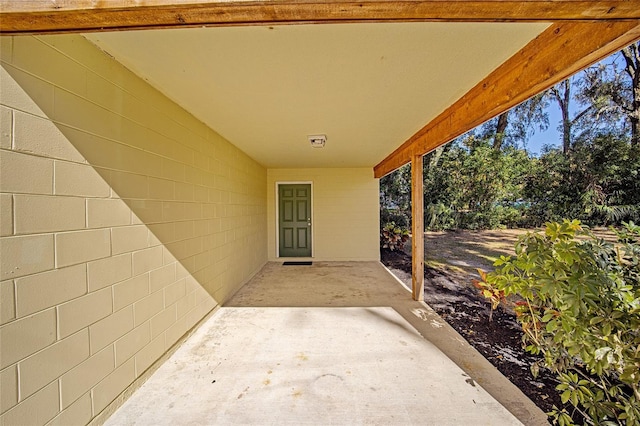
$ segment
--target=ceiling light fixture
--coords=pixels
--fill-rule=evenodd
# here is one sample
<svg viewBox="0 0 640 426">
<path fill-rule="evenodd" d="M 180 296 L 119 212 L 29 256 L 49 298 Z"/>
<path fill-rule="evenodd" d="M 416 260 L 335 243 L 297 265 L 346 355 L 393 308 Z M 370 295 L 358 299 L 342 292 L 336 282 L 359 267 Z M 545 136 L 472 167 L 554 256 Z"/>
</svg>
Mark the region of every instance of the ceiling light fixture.
<svg viewBox="0 0 640 426">
<path fill-rule="evenodd" d="M 322 148 L 325 146 L 326 140 L 326 135 L 310 135 L 309 134 L 308 139 L 312 147 L 317 148 Z"/>
</svg>

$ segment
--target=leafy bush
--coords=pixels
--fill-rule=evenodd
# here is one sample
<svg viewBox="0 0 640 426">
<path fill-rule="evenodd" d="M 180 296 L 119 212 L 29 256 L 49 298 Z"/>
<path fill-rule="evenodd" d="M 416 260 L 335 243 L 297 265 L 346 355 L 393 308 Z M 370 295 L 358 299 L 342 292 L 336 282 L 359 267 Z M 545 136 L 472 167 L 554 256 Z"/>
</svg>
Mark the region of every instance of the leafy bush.
<svg viewBox="0 0 640 426">
<path fill-rule="evenodd" d="M 619 242 L 615 245 L 597 238 L 577 221 L 565 221 L 561 223 L 547 223 L 545 233 L 528 233 L 520 239 L 516 246 L 516 258 L 502 257 L 495 262 L 496 271 L 481 276 L 482 281 L 479 286 L 496 307 L 496 294 L 519 295 L 515 310 L 524 332 L 523 343 L 528 352 L 542 355 L 541 360 L 531 368 L 535 376 L 541 367 L 550 369 L 557 375 L 562 402 L 572 409 L 554 407 L 550 415 L 561 425 L 572 424 L 572 414 L 580 413 L 588 424 L 617 424 L 640 425 L 640 226 L 625 222 L 623 230 L 616 231 Z"/>
<path fill-rule="evenodd" d="M 398 209 L 393 209 L 381 208 L 380 218 L 381 222 L 385 224 L 393 222 L 398 226 L 402 228 L 406 228 L 410 226 L 410 220 L 405 213 Z"/>
<path fill-rule="evenodd" d="M 405 244 L 409 237 L 409 233 L 407 229 L 396 225 L 395 222 L 390 222 L 385 224 L 382 228 L 381 233 L 381 248 L 387 248 L 392 251 L 397 250 L 402 250 Z"/>
</svg>

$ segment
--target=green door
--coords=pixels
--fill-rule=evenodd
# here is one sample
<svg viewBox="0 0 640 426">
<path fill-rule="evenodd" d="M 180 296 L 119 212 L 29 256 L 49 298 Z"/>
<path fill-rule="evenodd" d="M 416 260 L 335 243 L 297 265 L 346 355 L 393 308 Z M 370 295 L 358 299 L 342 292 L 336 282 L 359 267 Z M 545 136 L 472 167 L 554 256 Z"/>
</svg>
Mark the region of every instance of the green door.
<svg viewBox="0 0 640 426">
<path fill-rule="evenodd" d="M 279 218 L 279 257 L 311 257 L 311 184 L 287 184 L 278 186 Z"/>
</svg>

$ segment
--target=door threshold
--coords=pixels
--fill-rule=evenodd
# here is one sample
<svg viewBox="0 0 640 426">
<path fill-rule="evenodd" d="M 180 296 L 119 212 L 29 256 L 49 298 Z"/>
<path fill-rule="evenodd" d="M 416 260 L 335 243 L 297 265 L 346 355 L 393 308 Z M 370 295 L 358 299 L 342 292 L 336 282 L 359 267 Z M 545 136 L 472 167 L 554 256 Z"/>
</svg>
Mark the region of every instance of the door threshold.
<svg viewBox="0 0 640 426">
<path fill-rule="evenodd" d="M 281 265 L 286 266 L 310 266 L 314 263 L 311 261 L 286 261 Z"/>
</svg>

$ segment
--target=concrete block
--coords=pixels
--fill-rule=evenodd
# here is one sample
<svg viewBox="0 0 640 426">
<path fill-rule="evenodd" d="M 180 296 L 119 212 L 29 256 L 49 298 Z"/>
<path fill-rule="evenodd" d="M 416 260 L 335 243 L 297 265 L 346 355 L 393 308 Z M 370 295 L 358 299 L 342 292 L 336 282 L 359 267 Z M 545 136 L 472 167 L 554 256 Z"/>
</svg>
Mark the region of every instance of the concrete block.
<svg viewBox="0 0 640 426">
<path fill-rule="evenodd" d="M 60 336 L 65 337 L 96 322 L 112 313 L 112 293 L 110 288 L 105 288 L 61 305 L 58 308 L 58 325 Z"/>
<path fill-rule="evenodd" d="M 90 228 L 97 228 L 130 225 L 131 221 L 131 211 L 124 201 L 119 199 L 104 199 L 90 198 L 86 200 L 87 216 L 87 226 Z"/>
<path fill-rule="evenodd" d="M 119 140 L 122 136 L 122 123 L 126 119 L 95 104 L 87 100 L 80 96 L 57 87 L 54 87 L 54 110 L 51 118 L 55 121 L 64 125 L 81 129 L 85 131 L 108 139 Z"/>
<path fill-rule="evenodd" d="M 160 335 L 153 340 L 138 352 L 135 356 L 135 363 L 136 377 L 139 377 L 145 371 L 157 360 L 162 356 L 167 349 L 165 347 L 165 342 L 164 335 Z"/>
<path fill-rule="evenodd" d="M 12 50 L 13 48 L 13 37 L 2 37 L 0 40 L 0 57 L 3 62 L 11 63 L 12 58 L 13 54 Z"/>
<path fill-rule="evenodd" d="M 20 369 L 20 385 L 21 397 L 24 398 L 34 393 L 46 385 L 78 365 L 89 357 L 89 334 L 86 329 L 64 339 L 63 339 L 19 363 Z"/>
<path fill-rule="evenodd" d="M 87 162 L 84 158 L 67 138 L 63 132 L 69 129 L 63 126 L 58 126 L 50 120 L 16 111 L 14 116 L 15 123 L 14 150 L 52 158 L 67 160 L 80 163 Z"/>
<path fill-rule="evenodd" d="M 34 76 L 6 63 L 2 63 L 0 67 L 0 93 L 2 93 L 2 104 L 13 109 L 26 112 L 43 117 L 47 117 L 43 110 L 51 112 L 53 109 L 54 86 Z M 29 95 L 26 95 L 24 87 L 29 89 Z"/>
<path fill-rule="evenodd" d="M 187 201 L 194 201 L 195 198 L 194 193 L 194 185 L 189 183 L 175 182 L 175 196 L 176 200 Z"/>
<path fill-rule="evenodd" d="M 58 305 L 81 296 L 87 293 L 87 285 L 86 268 L 84 264 L 74 266 L 55 270 L 16 279 L 17 303 L 17 316 L 22 317 L 41 310 Z"/>
<path fill-rule="evenodd" d="M 20 236 L 12 237 L 4 237 L 0 238 L 0 252 L 3 254 L 0 257 L 0 279 L 4 280 L 23 276 L 48 270 L 53 269 L 54 265 L 54 238 L 52 234 L 47 235 Z"/>
<path fill-rule="evenodd" d="M 0 105 L 0 148 L 7 149 L 12 149 L 13 133 L 13 110 Z"/>
<path fill-rule="evenodd" d="M 180 182 L 185 182 L 185 168 L 184 164 L 178 162 L 167 158 L 163 158 L 162 163 L 162 177 L 173 181 Z"/>
<path fill-rule="evenodd" d="M 125 199 L 148 199 L 148 187 L 147 176 L 119 171 L 111 171 L 110 173 L 109 182 L 111 187 L 118 197 Z"/>
<path fill-rule="evenodd" d="M 61 405 L 64 410 L 80 397 L 103 379 L 114 370 L 114 354 L 113 347 L 110 346 L 91 357 L 65 374 L 60 379 L 61 400 Z"/>
<path fill-rule="evenodd" d="M 143 225 L 135 225 L 131 226 L 112 228 L 111 232 L 112 240 L 112 251 L 114 255 L 147 248 L 148 240 L 148 229 Z"/>
<path fill-rule="evenodd" d="M 151 232 L 149 232 L 148 237 L 148 246 L 150 247 L 161 246 L 162 244 L 162 242 Z"/>
<path fill-rule="evenodd" d="M 88 277 L 88 281 L 89 291 L 94 291 L 124 280 L 132 277 L 132 255 L 129 253 L 113 256 L 87 263 Z"/>
<path fill-rule="evenodd" d="M 22 401 L 14 407 L 0 416 L 0 424 L 5 425 L 43 425 L 57 415 L 60 412 L 58 382 L 53 382 L 30 397 Z"/>
<path fill-rule="evenodd" d="M 134 319 L 133 306 L 130 305 L 97 322 L 89 327 L 91 350 L 92 353 L 96 353 L 108 345 L 114 342 L 119 338 L 123 336 L 134 328 Z"/>
<path fill-rule="evenodd" d="M 161 179 L 157 178 L 149 177 L 148 181 L 149 189 L 149 198 L 156 200 L 175 200 L 175 192 L 174 181 L 166 179 Z"/>
<path fill-rule="evenodd" d="M 61 54 L 56 50 L 34 37 L 15 37 L 13 49 L 13 65 L 24 70 L 32 70 L 37 73 L 39 77 L 56 85 L 72 92 L 82 95 L 86 93 L 86 76 L 87 70 L 78 63 Z"/>
<path fill-rule="evenodd" d="M 93 416 L 92 411 L 91 393 L 89 392 L 83 395 L 77 400 L 65 409 L 45 426 L 58 426 L 81 425 L 89 424 L 89 423 Z"/>
<path fill-rule="evenodd" d="M 140 325 L 161 311 L 164 307 L 162 291 L 157 291 L 133 304 L 134 309 L 135 327 Z"/>
<path fill-rule="evenodd" d="M 114 310 L 116 311 L 124 307 L 132 304 L 145 297 L 149 294 L 149 274 L 144 274 L 114 285 L 113 287 L 114 301 Z"/>
<path fill-rule="evenodd" d="M 148 321 L 142 325 L 136 328 L 124 336 L 115 343 L 116 357 L 116 366 L 122 365 L 127 360 L 130 358 L 151 341 L 150 332 L 150 327 Z"/>
<path fill-rule="evenodd" d="M 195 307 L 196 301 L 196 295 L 195 291 L 187 292 L 186 296 L 180 299 L 176 303 L 177 313 L 177 317 L 180 318 L 184 316 Z"/>
<path fill-rule="evenodd" d="M 136 379 L 135 370 L 135 363 L 134 359 L 130 359 L 111 373 L 102 381 L 92 389 L 93 408 L 93 412 L 97 414 L 105 408 L 125 389 Z"/>
<path fill-rule="evenodd" d="M 111 245 L 109 229 L 99 229 L 95 230 L 86 230 L 73 232 L 61 233 L 56 234 L 55 242 L 56 250 L 56 259 L 57 267 L 62 267 L 108 257 L 111 253 Z"/>
<path fill-rule="evenodd" d="M 175 227 L 175 223 L 171 222 L 164 223 L 152 224 L 148 225 L 149 230 L 161 243 L 165 244 L 174 241 L 176 238 Z"/>
<path fill-rule="evenodd" d="M 111 111 L 116 111 L 121 110 L 124 100 L 130 95 L 117 85 L 98 75 L 92 72 L 87 75 L 87 98 L 92 101 Z"/>
<path fill-rule="evenodd" d="M 96 170 L 92 166 L 61 161 L 56 161 L 54 165 L 54 193 L 57 195 L 67 195 L 89 197 L 110 197 L 110 187 Z"/>
<path fill-rule="evenodd" d="M 162 245 L 135 252 L 133 254 L 133 275 L 136 276 L 160 267 L 163 266 L 163 254 Z"/>
<path fill-rule="evenodd" d="M 186 241 L 176 241 L 178 242 L 168 243 L 165 246 L 166 250 L 168 250 L 175 259 L 181 261 L 188 257 L 186 247 Z"/>
<path fill-rule="evenodd" d="M 177 342 L 191 327 L 187 323 L 187 314 L 177 319 L 175 323 L 168 328 L 165 333 L 165 346 L 168 348 Z"/>
<path fill-rule="evenodd" d="M 5 236 L 9 236 L 13 235 L 13 198 L 11 194 L 1 193 L 0 196 L 0 237 Z"/>
<path fill-rule="evenodd" d="M 163 213 L 163 217 L 162 215 L 164 221 L 176 221 L 185 220 L 185 203 L 174 201 L 164 202 L 162 203 Z"/>
<path fill-rule="evenodd" d="M 150 271 L 150 292 L 153 293 L 159 290 L 176 281 L 176 265 L 175 261 L 172 263 L 157 269 Z"/>
<path fill-rule="evenodd" d="M 183 220 L 191 220 L 202 219 L 202 208 L 200 203 L 184 203 L 184 216 Z"/>
<path fill-rule="evenodd" d="M 82 229 L 85 227 L 85 201 L 83 198 L 33 195 L 14 195 L 15 229 L 15 234 L 29 234 L 66 231 Z"/>
<path fill-rule="evenodd" d="M 0 325 L 8 322 L 16 318 L 14 280 L 8 280 L 0 282 Z"/>
<path fill-rule="evenodd" d="M 150 224 L 160 222 L 163 220 L 162 211 L 162 201 L 146 200 L 131 200 L 128 201 L 132 211 L 138 219 L 138 223 Z M 133 219 L 131 223 L 135 223 Z"/>
<path fill-rule="evenodd" d="M 0 192 L 15 193 L 48 194 L 53 194 L 53 160 L 11 151 L 0 151 Z"/>
<path fill-rule="evenodd" d="M 186 292 L 185 280 L 180 280 L 168 286 L 164 289 L 165 295 L 165 306 L 169 306 L 171 305 L 181 298 L 185 296 Z"/>
<path fill-rule="evenodd" d="M 185 170 L 185 178 L 186 182 L 196 185 L 202 185 L 203 175 L 201 171 L 195 167 L 191 166 L 187 166 Z"/>
<path fill-rule="evenodd" d="M 16 320 L 0 327 L 0 340 L 2 343 L 0 346 L 0 370 L 48 346 L 56 341 L 56 320 L 55 309 L 51 309 L 31 316 Z"/>
<path fill-rule="evenodd" d="M 174 304 L 163 310 L 152 318 L 151 319 L 151 335 L 153 339 L 160 335 L 177 320 L 177 306 L 178 305 Z"/>
<path fill-rule="evenodd" d="M 18 375 L 17 366 L 15 365 L 4 370 L 0 371 L 0 415 L 18 403 Z"/>
<path fill-rule="evenodd" d="M 173 255 L 167 248 L 165 245 L 163 248 L 163 261 L 164 265 L 167 265 L 175 263 L 178 264 L 176 259 Z"/>
<path fill-rule="evenodd" d="M 179 238 L 181 240 L 187 239 L 195 237 L 194 221 L 180 221 L 175 223 L 175 230 L 176 234 Z"/>
<path fill-rule="evenodd" d="M 145 223 L 133 212 L 135 211 L 131 211 L 131 224 L 135 225 L 139 225 Z M 138 201 L 136 200 L 129 200 L 130 204 L 133 204 L 134 201 Z M 114 192 L 112 190 L 112 197 L 114 197 L 116 196 Z"/>
<path fill-rule="evenodd" d="M 209 192 L 208 187 L 204 186 L 195 186 L 194 189 L 194 197 L 195 201 L 200 202 L 207 202 L 209 198 Z"/>
</svg>

